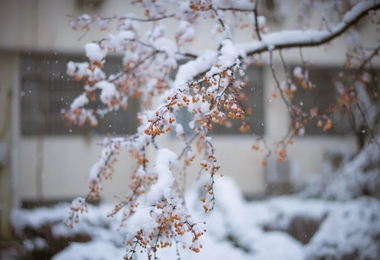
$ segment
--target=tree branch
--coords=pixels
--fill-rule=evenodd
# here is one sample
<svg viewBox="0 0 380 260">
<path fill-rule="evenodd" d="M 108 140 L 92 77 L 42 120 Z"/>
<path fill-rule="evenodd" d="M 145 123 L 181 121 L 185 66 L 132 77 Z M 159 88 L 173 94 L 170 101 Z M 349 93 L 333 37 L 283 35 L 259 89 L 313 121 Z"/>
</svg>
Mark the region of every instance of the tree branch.
<svg viewBox="0 0 380 260">
<path fill-rule="evenodd" d="M 248 56 L 259 54 L 266 52 L 272 52 L 276 50 L 296 48 L 311 47 L 322 45 L 338 37 L 354 25 L 359 22 L 359 20 L 368 15 L 370 11 L 374 11 L 380 9 L 380 0 L 375 0 L 371 1 L 363 1 L 359 2 L 349 11 L 344 15 L 341 22 L 329 30 L 293 30 L 276 32 L 265 35 L 261 35 L 262 40 L 248 43 L 236 44 L 235 48 Z M 194 70 L 194 75 L 186 71 L 187 80 L 198 78 L 203 76 L 211 67 L 207 67 L 204 71 Z M 184 84 L 187 82 L 182 82 L 180 83 Z M 186 63 L 180 66 L 188 64 Z"/>
<path fill-rule="evenodd" d="M 358 71 L 359 71 L 363 70 L 368 63 L 377 55 L 379 54 L 380 49 L 380 45 L 366 58 L 367 59 L 363 61 L 361 65 L 358 69 Z"/>
<path fill-rule="evenodd" d="M 258 14 L 257 10 L 258 6 L 258 1 L 255 1 L 255 7 L 253 11 L 255 22 L 255 30 L 259 40 L 260 42 L 262 39 L 260 33 L 258 22 Z"/>
<path fill-rule="evenodd" d="M 277 50 L 288 48 L 312 47 L 324 44 L 338 37 L 359 21 L 359 20 L 368 15 L 369 12 L 380 9 L 380 0 L 376 0 L 374 1 L 362 1 L 358 3 L 348 12 L 344 15 L 341 22 L 329 30 L 324 30 L 320 31 L 316 30 L 293 30 L 270 33 L 266 35 L 262 35 L 262 41 L 235 45 L 239 49 L 243 49 L 247 55 L 253 55 L 268 51 L 268 49 Z"/>
</svg>

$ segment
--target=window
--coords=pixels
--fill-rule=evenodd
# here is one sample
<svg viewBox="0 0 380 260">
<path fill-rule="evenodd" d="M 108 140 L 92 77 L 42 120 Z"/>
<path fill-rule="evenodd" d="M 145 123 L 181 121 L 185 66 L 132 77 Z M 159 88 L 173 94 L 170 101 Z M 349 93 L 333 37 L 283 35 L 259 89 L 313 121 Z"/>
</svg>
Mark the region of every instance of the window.
<svg viewBox="0 0 380 260">
<path fill-rule="evenodd" d="M 314 107 L 318 107 L 319 114 L 325 114 L 331 118 L 334 123 L 331 129 L 324 132 L 322 127 L 317 127 L 317 120 L 314 118 L 305 125 L 305 135 L 339 135 L 353 133 L 351 123 L 349 118 L 343 115 L 338 111 L 331 113 L 331 107 L 335 106 L 337 103 L 338 94 L 333 80 L 337 78 L 342 68 L 317 67 L 309 68 L 309 80 L 316 86 L 312 90 L 304 89 L 301 87 L 298 88 L 294 95 L 293 103 L 303 108 L 307 111 Z"/>
<path fill-rule="evenodd" d="M 248 134 L 253 132 L 256 134 L 260 135 L 264 134 L 264 106 L 263 99 L 264 101 L 263 88 L 262 69 L 255 66 L 251 66 L 246 69 L 245 73 L 248 78 L 248 82 L 242 91 L 246 94 L 247 100 L 241 102 L 244 108 L 246 109 L 250 108 L 253 112 L 249 115 L 245 115 L 247 121 L 251 127 L 251 131 L 243 132 Z M 242 119 L 230 119 L 231 127 L 222 126 L 215 123 L 210 133 L 215 134 L 236 134 L 240 133 L 239 128 L 242 123 Z"/>
<path fill-rule="evenodd" d="M 68 108 L 73 100 L 83 92 L 83 82 L 76 81 L 66 74 L 66 65 L 68 61 L 84 61 L 84 57 L 69 55 L 47 54 L 23 54 L 21 57 L 21 129 L 22 135 L 54 135 L 77 134 L 91 133 L 98 134 L 130 134 L 135 133 L 137 126 L 136 112 L 139 110 L 139 101 L 132 99 L 129 100 L 127 110 L 120 110 L 107 114 L 104 118 L 100 119 L 98 126 L 94 128 L 73 126 L 69 127 L 66 126 L 61 113 L 61 109 Z M 108 57 L 103 71 L 107 74 L 119 70 L 122 66 L 121 58 L 113 57 Z"/>
<path fill-rule="evenodd" d="M 254 133 L 260 135 L 264 134 L 264 127 L 263 90 L 262 69 L 258 68 L 255 66 L 250 66 L 245 72 L 245 73 L 249 80 L 245 86 L 242 91 L 246 94 L 247 100 L 241 102 L 245 109 L 249 108 L 253 111 L 250 115 L 246 115 L 246 120 L 249 124 L 252 130 L 242 133 L 245 134 Z M 227 118 L 230 124 L 228 127 L 214 123 L 211 131 L 210 129 L 210 134 L 215 135 L 220 135 L 243 134 L 239 131 L 239 127 L 243 124 L 241 119 L 235 119 Z M 180 112 L 180 116 L 178 117 L 179 123 L 181 123 L 183 127 L 186 134 L 193 133 L 187 123 L 191 121 L 192 116 L 187 110 L 187 108 L 182 108 Z M 176 77 L 174 71 L 171 76 L 172 78 Z"/>
</svg>

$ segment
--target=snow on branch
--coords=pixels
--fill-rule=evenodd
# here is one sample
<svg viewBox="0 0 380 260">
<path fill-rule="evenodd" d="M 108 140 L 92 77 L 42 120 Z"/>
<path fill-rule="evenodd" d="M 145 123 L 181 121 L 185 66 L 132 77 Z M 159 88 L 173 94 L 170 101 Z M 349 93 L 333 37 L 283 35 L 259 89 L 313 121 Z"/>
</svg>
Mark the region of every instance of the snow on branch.
<svg viewBox="0 0 380 260">
<path fill-rule="evenodd" d="M 377 10 L 380 8 L 380 0 L 370 0 L 366 1 L 360 1 L 352 7 L 353 8 L 343 16 L 342 21 L 329 30 L 285 30 L 264 35 L 261 36 L 263 40 L 253 42 L 236 44 L 236 49 L 243 50 L 246 55 L 251 55 L 269 51 L 291 48 L 309 47 L 318 46 L 328 42 L 338 37 L 358 22 L 359 20 L 368 15 L 369 12 Z"/>
<path fill-rule="evenodd" d="M 308 47 L 322 45 L 340 36 L 370 12 L 380 8 L 380 0 L 359 1 L 341 17 L 341 22 L 325 30 L 285 30 L 268 34 L 264 17 L 259 15 L 257 1 L 209 0 L 193 0 L 179 3 L 172 1 L 131 1 L 145 11 L 145 18 L 138 18 L 134 13 L 118 17 L 92 17 L 85 14 L 71 20 L 71 28 L 87 31 L 96 21 L 103 31 L 112 20 L 117 22 L 117 34 L 110 33 L 102 39 L 85 45 L 85 51 L 88 62 L 68 62 L 66 72 L 76 80 L 83 82 L 84 92 L 74 100 L 69 109 L 63 110 L 64 118 L 71 124 L 96 126 L 98 118 L 109 112 L 127 107 L 127 101 L 131 98 L 140 99 L 142 109 L 137 116 L 139 124 L 136 134 L 123 138 L 107 137 L 102 144 L 100 158 L 91 169 L 89 179 L 90 190 L 87 197 L 74 200 L 69 218 L 70 227 L 79 220 L 79 214 L 88 211 L 87 203 L 100 198 L 103 181 L 111 178 L 118 154 L 123 150 L 128 151 L 136 164 L 125 198 L 107 215 L 112 217 L 119 213 L 123 215 L 122 226 L 127 232 L 125 243 L 129 246 L 126 259 L 133 259 L 136 250 L 142 250 L 155 259 L 158 248 L 169 247 L 181 237 L 190 238 L 187 247 L 197 253 L 202 247 L 198 240 L 205 232 L 190 216 L 181 190 L 174 176 L 185 172 L 196 156 L 193 146 L 193 141 L 201 157 L 199 168 L 208 175 L 199 198 L 205 212 L 213 211 L 217 199 L 214 194 L 215 177 L 221 169 L 211 135 L 214 125 L 230 126 L 233 119 L 240 123 L 239 132 L 251 132 L 254 140 L 253 149 L 261 152 L 267 149 L 262 165 L 271 152 L 263 137 L 255 133 L 250 123 L 252 108 L 244 106 L 249 97 L 245 88 L 247 79 L 244 71 L 252 61 L 263 64 L 253 56 L 265 52 L 270 52 L 269 65 L 277 88 L 287 107 L 291 121 L 288 133 L 276 147 L 279 161 L 284 161 L 287 156 L 287 145 L 291 144 L 293 135 L 303 135 L 305 124 L 314 118 L 318 121 L 317 125 L 325 131 L 333 126 L 332 120 L 324 114 L 319 114 L 317 107 L 306 111 L 290 102 L 298 88 L 312 89 L 313 85 L 308 76 L 308 69 L 300 51 L 303 66 L 290 73 L 281 53 L 281 49 Z M 216 45 L 215 49 L 204 48 L 200 54 L 192 54 L 188 47 L 196 40 L 198 22 L 213 22 Z M 178 154 L 158 145 L 155 139 L 174 131 L 183 149 Z M 248 43 L 236 43 L 232 37 L 233 25 L 228 15 L 236 16 L 236 28 L 250 28 L 252 41 Z M 107 76 L 103 70 L 107 65 L 107 55 L 113 52 L 123 53 L 121 70 Z M 282 64 L 287 77 L 284 83 L 277 79 L 272 60 L 273 50 L 279 50 Z M 357 94 L 348 87 L 339 93 L 342 106 L 357 102 Z M 184 109 L 190 116 L 186 123 L 192 132 L 191 139 L 184 130 L 184 122 L 178 122 Z M 177 26 L 172 37 L 168 36 L 165 22 L 174 22 Z M 142 33 L 139 22 L 151 23 L 151 28 Z M 376 55 L 378 51 L 364 57 L 367 64 Z M 97 99 L 102 107 L 86 108 Z M 147 150 L 152 148 L 154 160 L 149 162 Z M 178 10 L 169 12 L 166 4 L 174 6 Z M 259 141 L 264 143 L 263 150 L 258 146 Z"/>
</svg>

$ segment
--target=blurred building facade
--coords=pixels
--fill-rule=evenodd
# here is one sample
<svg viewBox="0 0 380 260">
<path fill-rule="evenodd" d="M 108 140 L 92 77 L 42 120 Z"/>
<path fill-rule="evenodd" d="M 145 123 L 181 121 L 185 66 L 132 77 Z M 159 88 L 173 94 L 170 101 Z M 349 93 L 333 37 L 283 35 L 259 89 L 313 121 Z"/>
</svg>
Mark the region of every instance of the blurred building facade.
<svg viewBox="0 0 380 260">
<path fill-rule="evenodd" d="M 97 130 L 89 130 L 66 128 L 59 114 L 61 109 L 69 106 L 75 95 L 81 93 L 65 74 L 67 60 L 84 60 L 84 44 L 95 39 L 101 39 L 106 33 L 95 28 L 87 33 L 73 31 L 68 24 L 69 19 L 68 15 L 79 15 L 83 13 L 107 15 L 130 13 L 138 13 L 142 11 L 121 1 L 81 0 L 61 1 L 39 0 L 9 0 L 2 2 L 0 13 L 0 175 L 0 203 L 2 233 L 9 234 L 9 214 L 12 207 L 20 207 L 23 203 L 66 200 L 85 195 L 88 191 L 87 177 L 89 170 L 98 157 L 101 148 L 97 145 L 108 132 L 118 135 L 133 133 L 134 120 L 129 113 L 106 119 Z M 289 155 L 285 164 L 278 164 L 275 158 L 268 160 L 266 168 L 261 165 L 264 154 L 252 150 L 253 136 L 220 131 L 213 136 L 216 152 L 221 164 L 222 173 L 233 176 L 246 194 L 264 194 L 272 184 L 291 183 L 296 186 L 301 184 L 309 177 L 320 172 L 322 163 L 326 156 L 344 151 L 356 152 L 356 139 L 342 124 L 342 129 L 333 129 L 331 133 L 320 133 L 310 128 L 302 138 L 295 138 L 293 145 L 289 146 Z M 288 130 L 289 118 L 286 108 L 280 98 L 275 99 L 271 95 L 275 88 L 270 68 L 264 65 L 261 69 L 251 71 L 253 80 L 250 86 L 253 91 L 257 91 L 254 110 L 258 111 L 255 120 L 267 143 L 271 146 L 285 136 Z M 315 80 L 325 87 L 318 95 L 321 100 L 334 96 L 334 87 L 326 75 L 342 66 L 345 56 L 346 39 L 342 38 L 324 47 L 304 49 L 304 58 L 313 62 L 316 69 Z M 110 201 L 115 200 L 115 196 L 121 198 L 128 188 L 128 181 L 135 166 L 127 153 L 122 153 L 113 180 L 105 183 L 104 192 L 105 200 Z M 210 28 L 199 29 L 192 51 L 196 53 L 214 44 L 209 35 Z M 287 17 L 280 21 L 268 20 L 268 26 L 272 31 L 293 27 L 295 17 Z M 298 50 L 284 52 L 285 59 L 290 66 L 300 65 L 301 61 Z M 364 40 L 370 43 L 377 40 L 364 22 L 361 28 Z M 160 140 L 174 150 L 178 149 L 172 135 Z M 194 175 L 189 170 L 187 184 L 197 178 L 199 167 L 194 165 Z M 234 36 L 243 42 L 247 36 L 238 32 Z M 275 67 L 283 71 L 281 63 L 276 55 Z M 292 0 L 287 8 L 291 10 L 299 1 Z M 117 68 L 117 57 L 107 63 Z M 283 77 L 280 71 L 279 78 Z M 131 107 L 136 108 L 138 103 Z"/>
</svg>

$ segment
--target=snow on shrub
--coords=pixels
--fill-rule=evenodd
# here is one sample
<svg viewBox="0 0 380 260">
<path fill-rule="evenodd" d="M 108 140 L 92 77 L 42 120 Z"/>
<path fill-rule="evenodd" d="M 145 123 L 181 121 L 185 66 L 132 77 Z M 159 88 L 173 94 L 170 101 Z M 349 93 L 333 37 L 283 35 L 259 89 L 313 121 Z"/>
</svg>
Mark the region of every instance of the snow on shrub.
<svg viewBox="0 0 380 260">
<path fill-rule="evenodd" d="M 228 176 L 216 178 L 215 195 L 218 199 L 213 212 L 205 213 L 198 201 L 203 192 L 203 183 L 207 182 L 207 178 L 200 180 L 185 196 L 189 211 L 196 224 L 208 231 L 198 239 L 203 248 L 198 254 L 184 247 L 191 238 L 191 234 L 185 234 L 177 237 L 176 241 L 158 251 L 155 256 L 162 259 L 177 259 L 179 254 L 182 259 L 275 259 L 279 260 L 288 259 L 319 259 L 340 258 L 352 256 L 362 259 L 376 259 L 380 254 L 379 248 L 380 228 L 380 202 L 374 198 L 365 197 L 346 202 L 335 202 L 316 199 L 305 199 L 293 196 L 278 197 L 266 200 L 249 202 L 245 200 L 236 183 Z M 37 230 L 51 224 L 53 236 L 60 237 L 63 233 L 67 237 L 72 237 L 76 234 L 86 234 L 91 237 L 91 241 L 84 243 L 72 243 L 65 249 L 54 257 L 55 260 L 66 259 L 78 260 L 91 259 L 122 259 L 131 250 L 126 250 L 123 244 L 125 237 L 133 237 L 135 233 L 142 229 L 141 235 L 157 226 L 148 206 L 138 212 L 131 220 L 131 225 L 126 227 L 129 232 L 127 236 L 124 229 L 119 227 L 120 213 L 106 218 L 107 212 L 113 211 L 111 206 L 101 205 L 96 207 L 90 205 L 88 209 L 91 213 L 83 215 L 82 220 L 71 229 L 66 227 L 64 223 L 67 212 L 67 204 L 63 204 L 50 208 L 42 208 L 30 210 L 14 210 L 12 219 L 14 228 L 20 236 L 26 227 L 32 227 Z M 304 245 L 287 232 L 295 219 L 313 219 L 323 221 L 309 242 Z M 44 237 L 27 237 L 26 244 L 33 246 L 31 242 L 37 242 L 45 241 L 44 247 L 48 247 L 51 242 Z M 145 258 L 148 252 L 144 252 L 136 249 L 134 256 Z M 273 229 L 267 230 L 268 225 Z M 43 243 L 37 243 L 37 247 Z"/>
<path fill-rule="evenodd" d="M 376 199 L 368 197 L 363 197 L 358 199 L 344 203 L 339 207 L 332 211 L 324 221 L 319 229 L 305 249 L 306 259 L 379 259 L 380 255 L 380 202 Z"/>
</svg>

